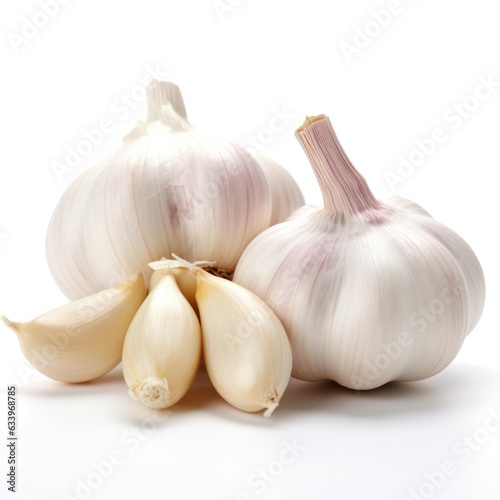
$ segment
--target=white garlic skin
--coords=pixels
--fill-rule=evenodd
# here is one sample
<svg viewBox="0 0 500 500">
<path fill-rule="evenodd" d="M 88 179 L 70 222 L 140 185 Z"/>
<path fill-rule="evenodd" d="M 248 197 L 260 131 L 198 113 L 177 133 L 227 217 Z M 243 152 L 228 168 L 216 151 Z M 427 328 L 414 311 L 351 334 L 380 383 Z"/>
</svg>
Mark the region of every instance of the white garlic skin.
<svg viewBox="0 0 500 500">
<path fill-rule="evenodd" d="M 294 360 L 292 376 L 307 381 L 330 379 L 352 389 L 372 389 L 393 380 L 417 380 L 429 377 L 443 370 L 457 355 L 467 334 L 473 329 L 481 314 L 484 303 L 484 281 L 480 265 L 468 245 L 448 228 L 429 217 L 418 215 L 399 217 L 398 211 L 386 206 L 372 221 L 360 217 L 343 224 L 333 219 L 321 209 L 305 217 L 276 225 L 255 238 L 243 254 L 235 272 L 234 281 L 254 292 L 270 305 L 282 322 L 290 338 Z"/>
<path fill-rule="evenodd" d="M 282 220 L 304 202 L 295 192 L 298 188 L 290 175 L 278 190 L 273 182 L 272 166 L 262 164 L 242 147 L 225 140 L 206 136 L 193 129 L 187 120 L 181 95 L 176 85 L 164 82 L 154 82 L 148 90 L 148 119 L 126 136 L 121 149 L 75 179 L 63 195 L 54 212 L 48 228 L 46 248 L 49 267 L 61 290 L 71 299 L 80 298 L 123 281 L 123 277 L 141 271 L 147 284 L 151 275 L 148 263 L 175 253 L 190 261 L 205 260 L 216 262 L 218 267 L 232 272 L 242 251 L 252 238 L 271 225 L 274 212 L 280 206 L 278 217 Z"/>
<path fill-rule="evenodd" d="M 273 202 L 273 207 L 270 225 L 273 225 L 283 221 L 295 211 L 299 207 L 303 206 L 305 202 L 301 191 L 297 184 L 289 172 L 275 161 L 262 155 L 256 155 L 256 159 L 262 167 L 269 185 Z"/>
</svg>

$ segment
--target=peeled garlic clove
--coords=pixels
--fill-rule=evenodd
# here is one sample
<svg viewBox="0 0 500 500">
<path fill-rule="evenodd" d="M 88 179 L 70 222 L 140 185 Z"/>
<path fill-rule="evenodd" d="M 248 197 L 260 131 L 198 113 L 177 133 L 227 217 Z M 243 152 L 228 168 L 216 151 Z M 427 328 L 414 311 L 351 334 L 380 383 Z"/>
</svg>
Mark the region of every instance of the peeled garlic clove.
<svg viewBox="0 0 500 500">
<path fill-rule="evenodd" d="M 247 412 L 255 412 L 265 409 L 264 416 L 270 416 L 279 403 L 289 381 L 292 365 L 291 349 L 284 328 L 272 310 L 260 299 L 244 288 L 228 280 L 214 276 L 198 268 L 192 268 L 198 279 L 196 298 L 200 312 L 205 363 L 210 380 L 219 394 L 232 405 Z"/>
<path fill-rule="evenodd" d="M 131 396 L 150 408 L 160 409 L 172 406 L 183 397 L 193 382 L 199 365 L 201 354 L 201 339 L 200 326 L 197 316 L 177 285 L 174 275 L 165 270 L 163 275 L 146 299 L 135 316 L 127 332 L 123 348 L 123 357 L 122 362 L 123 374 Z"/>
<path fill-rule="evenodd" d="M 23 353 L 33 366 L 46 376 L 62 382 L 73 383 L 90 381 L 105 374 L 118 365 L 121 360 L 122 348 L 127 329 L 134 315 L 146 297 L 143 276 L 137 273 L 131 280 L 119 286 L 103 291 L 50 311 L 26 323 L 13 322 L 2 316 L 1 318 L 17 335 Z"/>
</svg>

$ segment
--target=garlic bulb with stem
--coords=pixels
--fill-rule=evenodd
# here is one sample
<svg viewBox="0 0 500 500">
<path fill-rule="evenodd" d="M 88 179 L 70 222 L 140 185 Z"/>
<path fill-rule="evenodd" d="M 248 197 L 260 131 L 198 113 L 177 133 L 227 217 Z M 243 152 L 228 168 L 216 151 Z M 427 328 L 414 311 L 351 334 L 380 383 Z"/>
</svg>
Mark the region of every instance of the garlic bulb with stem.
<svg viewBox="0 0 500 500">
<path fill-rule="evenodd" d="M 294 357 L 293 376 L 305 380 L 331 379 L 352 389 L 372 389 L 393 380 L 417 380 L 429 377 L 441 371 L 455 358 L 466 336 L 477 324 L 484 306 L 485 284 L 481 266 L 468 244 L 448 227 L 436 221 L 415 203 L 399 198 L 383 202 L 376 200 L 364 179 L 353 166 L 341 146 L 328 118 L 322 115 L 308 118 L 296 134 L 316 174 L 324 200 L 324 208 L 304 207 L 291 216 L 289 220 L 271 227 L 256 237 L 244 251 L 235 272 L 234 281 L 254 292 L 271 306 L 281 320 L 290 338 Z"/>
<path fill-rule="evenodd" d="M 304 202 L 300 190 L 290 175 L 274 162 L 255 158 L 241 146 L 228 141 L 203 135 L 192 128 L 187 119 L 182 96 L 177 86 L 168 82 L 153 81 L 148 88 L 148 114 L 145 122 L 140 122 L 125 138 L 119 150 L 76 178 L 63 195 L 52 216 L 47 233 L 47 258 L 51 272 L 62 291 L 73 300 L 112 286 L 138 270 L 142 272 L 147 285 L 152 272 L 147 264 L 173 252 L 191 261 L 200 260 L 215 261 L 222 272 L 232 273 L 242 251 L 251 239 L 273 223 L 283 219 Z"/>
<path fill-rule="evenodd" d="M 174 274 L 169 267 L 157 272 L 163 274 L 142 305 L 129 326 L 123 347 L 123 357 L 122 362 L 123 374 L 131 396 L 150 408 L 158 409 L 167 408 L 178 402 L 185 394 L 194 380 L 201 358 L 201 341 L 200 326 L 197 315 L 178 287 Z"/>
<path fill-rule="evenodd" d="M 124 338 L 132 319 L 146 297 L 146 292 L 142 275 L 137 273 L 132 279 L 118 286 L 54 309 L 28 322 L 22 323 L 9 321 L 4 315 L 0 317 L 17 335 L 22 350 L 25 356 L 35 368 L 45 375 L 56 380 L 69 383 L 86 382 L 102 376 L 118 365 L 121 360 Z"/>
</svg>

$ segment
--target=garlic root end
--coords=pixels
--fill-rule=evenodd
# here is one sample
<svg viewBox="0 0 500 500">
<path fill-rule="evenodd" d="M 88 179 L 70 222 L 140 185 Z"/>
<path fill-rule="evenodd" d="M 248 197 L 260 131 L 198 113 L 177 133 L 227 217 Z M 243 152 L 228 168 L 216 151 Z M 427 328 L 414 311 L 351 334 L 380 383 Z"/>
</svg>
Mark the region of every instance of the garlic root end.
<svg viewBox="0 0 500 500">
<path fill-rule="evenodd" d="M 279 402 L 278 393 L 276 389 L 274 391 L 270 391 L 264 403 L 265 412 L 264 412 L 263 416 L 267 418 L 271 416 L 275 409 L 279 406 Z"/>
<path fill-rule="evenodd" d="M 139 384 L 131 388 L 129 392 L 132 398 L 140 402 L 146 406 L 153 409 L 160 409 L 169 407 L 173 399 L 173 394 L 169 388 L 168 381 L 165 379 L 159 379 L 150 377 L 145 379 Z"/>
</svg>

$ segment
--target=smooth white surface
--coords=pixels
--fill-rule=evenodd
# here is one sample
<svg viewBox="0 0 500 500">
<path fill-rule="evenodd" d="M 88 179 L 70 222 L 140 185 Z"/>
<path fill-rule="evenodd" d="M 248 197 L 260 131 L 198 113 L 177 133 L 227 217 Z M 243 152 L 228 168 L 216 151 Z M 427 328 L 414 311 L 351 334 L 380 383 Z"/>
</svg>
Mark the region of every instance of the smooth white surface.
<svg viewBox="0 0 500 500">
<path fill-rule="evenodd" d="M 33 37 L 15 53 L 12 34 L 21 34 L 24 19 L 36 16 L 42 2 L 22 1 L 2 7 L 2 72 L 0 99 L 3 162 L 0 171 L 0 312 L 15 320 L 27 320 L 67 301 L 51 279 L 44 255 L 45 230 L 55 204 L 70 180 L 117 147 L 122 137 L 146 111 L 139 87 L 152 69 L 180 85 L 193 126 L 244 143 L 252 135 L 269 140 L 264 129 L 284 115 L 283 126 L 261 150 L 289 169 L 300 183 L 308 202 L 319 203 L 319 188 L 293 133 L 306 114 L 328 113 L 349 156 L 380 199 L 395 194 L 411 198 L 464 237 L 479 256 L 487 279 L 487 302 L 483 317 L 453 364 L 440 375 L 419 383 L 390 385 L 364 394 L 343 389 L 332 383 L 308 384 L 293 381 L 271 419 L 234 410 L 217 396 L 203 372 L 180 406 L 161 418 L 129 399 L 119 368 L 92 385 L 66 386 L 35 374 L 24 359 L 13 333 L 0 326 L 0 375 L 2 399 L 0 435 L 6 435 L 6 386 L 18 385 L 18 499 L 197 498 L 218 499 L 410 499 L 412 488 L 424 499 L 499 499 L 500 425 L 494 418 L 500 413 L 497 312 L 499 271 L 497 170 L 499 165 L 500 97 L 498 6 L 494 0 L 388 2 L 221 0 L 228 7 L 221 20 L 212 1 L 89 1 L 64 4 Z M 427 160 L 392 191 L 383 173 L 397 168 L 400 154 L 408 159 L 417 141 L 430 138 L 437 127 L 446 136 Z M 68 146 L 74 147 L 104 119 L 112 129 L 82 162 L 59 181 L 51 165 L 64 161 Z M 348 62 L 341 49 L 342 42 L 353 44 L 356 34 L 367 28 L 379 33 Z M 390 7 L 394 12 L 384 28 L 374 26 L 375 13 Z M 481 101 L 472 98 L 483 80 L 492 81 L 490 94 L 480 89 Z M 0 471 L 7 471 L 5 441 L 1 443 Z M 112 457 L 116 465 L 97 474 L 95 468 Z M 469 117 L 457 118 L 460 105 L 470 107 Z M 79 480 L 90 482 L 92 490 L 78 489 Z M 0 498 L 10 497 L 2 479 Z"/>
</svg>

